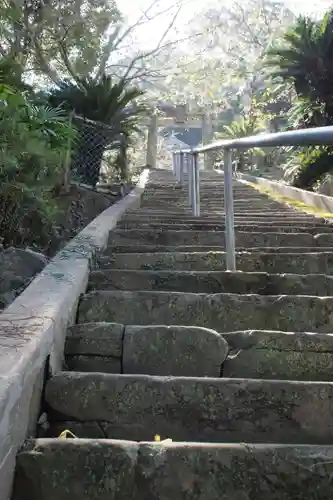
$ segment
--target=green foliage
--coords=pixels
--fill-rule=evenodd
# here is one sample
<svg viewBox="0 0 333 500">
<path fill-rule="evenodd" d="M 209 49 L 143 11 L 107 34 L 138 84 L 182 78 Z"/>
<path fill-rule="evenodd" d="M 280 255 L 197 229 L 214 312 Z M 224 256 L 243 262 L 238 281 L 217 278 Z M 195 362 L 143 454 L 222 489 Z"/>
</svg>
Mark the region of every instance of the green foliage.
<svg viewBox="0 0 333 500">
<path fill-rule="evenodd" d="M 329 147 L 317 146 L 319 147 L 311 147 L 303 149 L 294 156 L 285 166 L 285 177 L 296 187 L 304 189 L 312 190 L 320 181 L 324 179 L 327 173 L 332 170 L 333 158 L 333 148 Z"/>
<path fill-rule="evenodd" d="M 137 99 L 143 96 L 144 92 L 137 88 L 130 88 L 125 80 L 115 80 L 110 76 L 103 74 L 97 82 L 94 78 L 88 77 L 77 82 L 69 81 L 64 81 L 50 93 L 50 102 L 56 106 L 61 106 L 69 111 L 73 111 L 78 115 L 91 120 L 114 126 L 116 133 L 128 124 L 134 119 L 136 120 L 139 114 L 143 112 L 145 108 L 136 104 Z"/>
<path fill-rule="evenodd" d="M 262 111 L 262 105 L 253 99 L 249 110 L 247 114 L 242 116 L 237 120 L 223 127 L 223 132 L 216 134 L 216 139 L 236 139 L 249 136 L 256 135 L 265 130 L 265 117 Z M 252 149 L 240 150 L 235 151 L 233 155 L 233 160 L 236 170 L 241 172 L 248 171 L 252 171 L 255 167 L 257 156 L 263 156 L 264 154 L 263 150 L 259 148 L 250 148 Z M 217 158 L 218 161 L 222 161 L 222 157 L 220 153 Z"/>
<path fill-rule="evenodd" d="M 73 138 L 75 134 L 74 130 L 68 125 L 68 119 L 61 110 L 43 106 L 37 106 L 18 90 L 4 83 L 0 83 L 0 235 L 4 240 L 5 244 L 22 244 L 28 239 L 40 247 L 47 247 L 55 206 L 52 200 L 52 191 L 56 184 L 62 182 L 62 166 L 67 150 L 69 138 Z"/>
<path fill-rule="evenodd" d="M 319 22 L 306 17 L 299 17 L 293 27 L 285 33 L 281 45 L 268 51 L 267 64 L 274 77 L 286 84 L 293 86 L 297 96 L 288 114 L 288 123 L 293 128 L 299 128 L 332 125 L 333 121 L 333 11 L 328 11 Z M 297 187 L 311 189 L 329 172 L 333 170 L 332 153 L 332 148 L 328 147 L 316 148 L 298 148 L 293 150 L 293 156 L 287 165 L 285 171 L 286 177 L 291 179 L 292 184 Z"/>
<path fill-rule="evenodd" d="M 109 43 L 109 37 L 122 19 L 115 0 L 25 0 L 24 2 L 16 0 L 2 0 L 0 7 L 0 26 L 2 54 L 17 62 L 25 70 L 33 70 L 36 75 L 56 82 L 65 77 L 72 77 L 77 74 L 84 76 L 93 72 L 110 52 Z"/>
<path fill-rule="evenodd" d="M 99 79 L 87 78 L 77 82 L 65 81 L 50 93 L 50 102 L 86 119 L 92 120 L 96 125 L 78 122 L 80 133 L 77 152 L 73 162 L 72 169 L 80 180 L 87 184 L 95 185 L 98 181 L 104 152 L 106 148 L 117 149 L 121 152 L 121 158 L 126 157 L 126 152 L 131 140 L 132 135 L 139 131 L 139 120 L 147 111 L 147 107 L 138 101 L 145 93 L 140 89 L 129 87 L 126 80 L 113 80 L 111 76 L 103 74 Z M 128 174 L 124 165 L 121 168 L 123 181 L 127 180 Z"/>
<path fill-rule="evenodd" d="M 322 21 L 318 22 L 306 17 L 300 17 L 293 28 L 285 33 L 283 38 L 284 46 L 272 49 L 268 53 L 267 63 L 272 69 L 272 73 L 275 77 L 279 77 L 284 81 L 291 81 L 295 87 L 298 96 L 313 103 L 321 103 L 325 105 L 326 118 L 333 119 L 330 112 L 333 76 L 333 18 L 331 12 L 325 15 Z"/>
</svg>

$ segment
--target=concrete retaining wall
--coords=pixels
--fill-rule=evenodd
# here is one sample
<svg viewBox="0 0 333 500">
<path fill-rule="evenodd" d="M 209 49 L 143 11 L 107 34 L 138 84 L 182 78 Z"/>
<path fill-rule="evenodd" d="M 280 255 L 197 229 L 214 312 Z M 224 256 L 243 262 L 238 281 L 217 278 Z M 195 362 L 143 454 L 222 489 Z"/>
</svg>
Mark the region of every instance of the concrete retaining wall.
<svg viewBox="0 0 333 500">
<path fill-rule="evenodd" d="M 271 181 L 267 179 L 252 176 L 245 174 L 238 174 L 237 179 L 241 181 L 249 182 L 257 184 L 265 188 L 268 188 L 272 190 L 277 194 L 303 203 L 315 207 L 318 211 L 328 213 L 333 213 L 333 197 L 311 192 L 296 188 L 280 182 Z"/>
<path fill-rule="evenodd" d="M 126 211 L 140 205 L 142 192 L 150 173 L 146 169 L 141 175 L 137 187 L 128 195 L 116 204 L 110 207 L 101 214 L 70 242 L 55 257 L 24 291 L 0 316 L 0 500 L 8 500 L 10 495 L 17 449 L 21 446 L 25 438 L 34 434 L 36 419 L 40 410 L 41 396 L 45 374 L 58 372 L 62 367 L 64 343 L 67 327 L 75 321 L 78 301 L 80 296 L 86 289 L 91 261 L 95 254 L 106 247 L 109 234 Z"/>
</svg>

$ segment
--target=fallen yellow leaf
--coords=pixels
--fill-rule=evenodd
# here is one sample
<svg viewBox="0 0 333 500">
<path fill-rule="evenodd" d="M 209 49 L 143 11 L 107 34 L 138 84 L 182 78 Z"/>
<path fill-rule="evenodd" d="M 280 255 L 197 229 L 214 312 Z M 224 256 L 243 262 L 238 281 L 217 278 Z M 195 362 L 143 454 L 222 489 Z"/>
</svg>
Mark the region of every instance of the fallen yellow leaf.
<svg viewBox="0 0 333 500">
<path fill-rule="evenodd" d="M 65 430 L 59 435 L 59 439 L 63 439 L 72 438 L 77 439 L 77 437 L 69 430 Z"/>
</svg>

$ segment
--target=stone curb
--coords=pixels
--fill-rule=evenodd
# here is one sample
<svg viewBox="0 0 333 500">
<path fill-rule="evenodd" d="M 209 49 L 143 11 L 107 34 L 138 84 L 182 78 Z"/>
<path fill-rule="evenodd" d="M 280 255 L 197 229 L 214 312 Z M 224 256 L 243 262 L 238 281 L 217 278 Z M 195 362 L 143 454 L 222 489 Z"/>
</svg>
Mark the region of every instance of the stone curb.
<svg viewBox="0 0 333 500">
<path fill-rule="evenodd" d="M 98 251 L 102 251 L 107 245 L 109 234 L 126 211 L 140 206 L 141 197 L 150 172 L 146 169 L 142 173 L 136 187 L 124 198 L 103 212 L 61 250 L 25 290 L 0 316 L 0 416 L 0 500 L 9 500 L 17 450 L 26 437 L 34 434 L 34 429 L 40 406 L 41 395 L 47 370 L 55 373 L 61 369 L 63 357 L 64 344 L 67 326 L 75 321 L 78 301 L 81 294 L 85 292 L 88 281 L 91 260 Z"/>
<path fill-rule="evenodd" d="M 260 178 L 245 174 L 238 174 L 236 180 L 246 184 L 248 181 L 273 190 L 276 194 L 293 199 L 297 201 L 314 207 L 319 211 L 325 213 L 333 213 L 333 197 L 311 192 L 290 186 L 281 182 L 271 181 L 265 178 Z"/>
</svg>

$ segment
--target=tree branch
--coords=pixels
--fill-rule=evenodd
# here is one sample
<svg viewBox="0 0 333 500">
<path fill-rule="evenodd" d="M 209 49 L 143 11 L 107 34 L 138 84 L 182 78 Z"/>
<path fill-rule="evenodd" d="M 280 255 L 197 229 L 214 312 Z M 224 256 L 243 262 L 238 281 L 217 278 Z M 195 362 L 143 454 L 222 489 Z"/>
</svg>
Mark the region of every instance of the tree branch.
<svg viewBox="0 0 333 500">
<path fill-rule="evenodd" d="M 102 73 L 106 71 L 107 67 L 107 62 L 110 56 L 111 52 L 115 53 L 125 49 L 121 45 L 126 38 L 137 28 L 155 20 L 160 16 L 172 11 L 177 6 L 177 10 L 176 12 L 160 40 L 157 47 L 153 50 L 158 50 L 163 42 L 163 41 L 174 25 L 181 9 L 183 0 L 177 0 L 175 4 L 165 9 L 160 11 L 152 16 L 149 16 L 149 13 L 158 2 L 160 0 L 153 0 L 149 6 L 142 14 L 135 23 L 126 28 L 124 32 L 120 34 L 121 26 L 116 27 L 110 35 L 107 43 L 103 51 L 103 55 L 98 68 L 96 76 L 96 80 L 100 77 Z"/>
<path fill-rule="evenodd" d="M 67 48 L 63 40 L 62 40 L 58 42 L 59 44 L 59 49 L 62 60 L 67 70 L 75 82 L 79 84 L 80 85 L 82 84 L 81 80 L 77 75 L 73 68 L 68 56 Z"/>
</svg>

